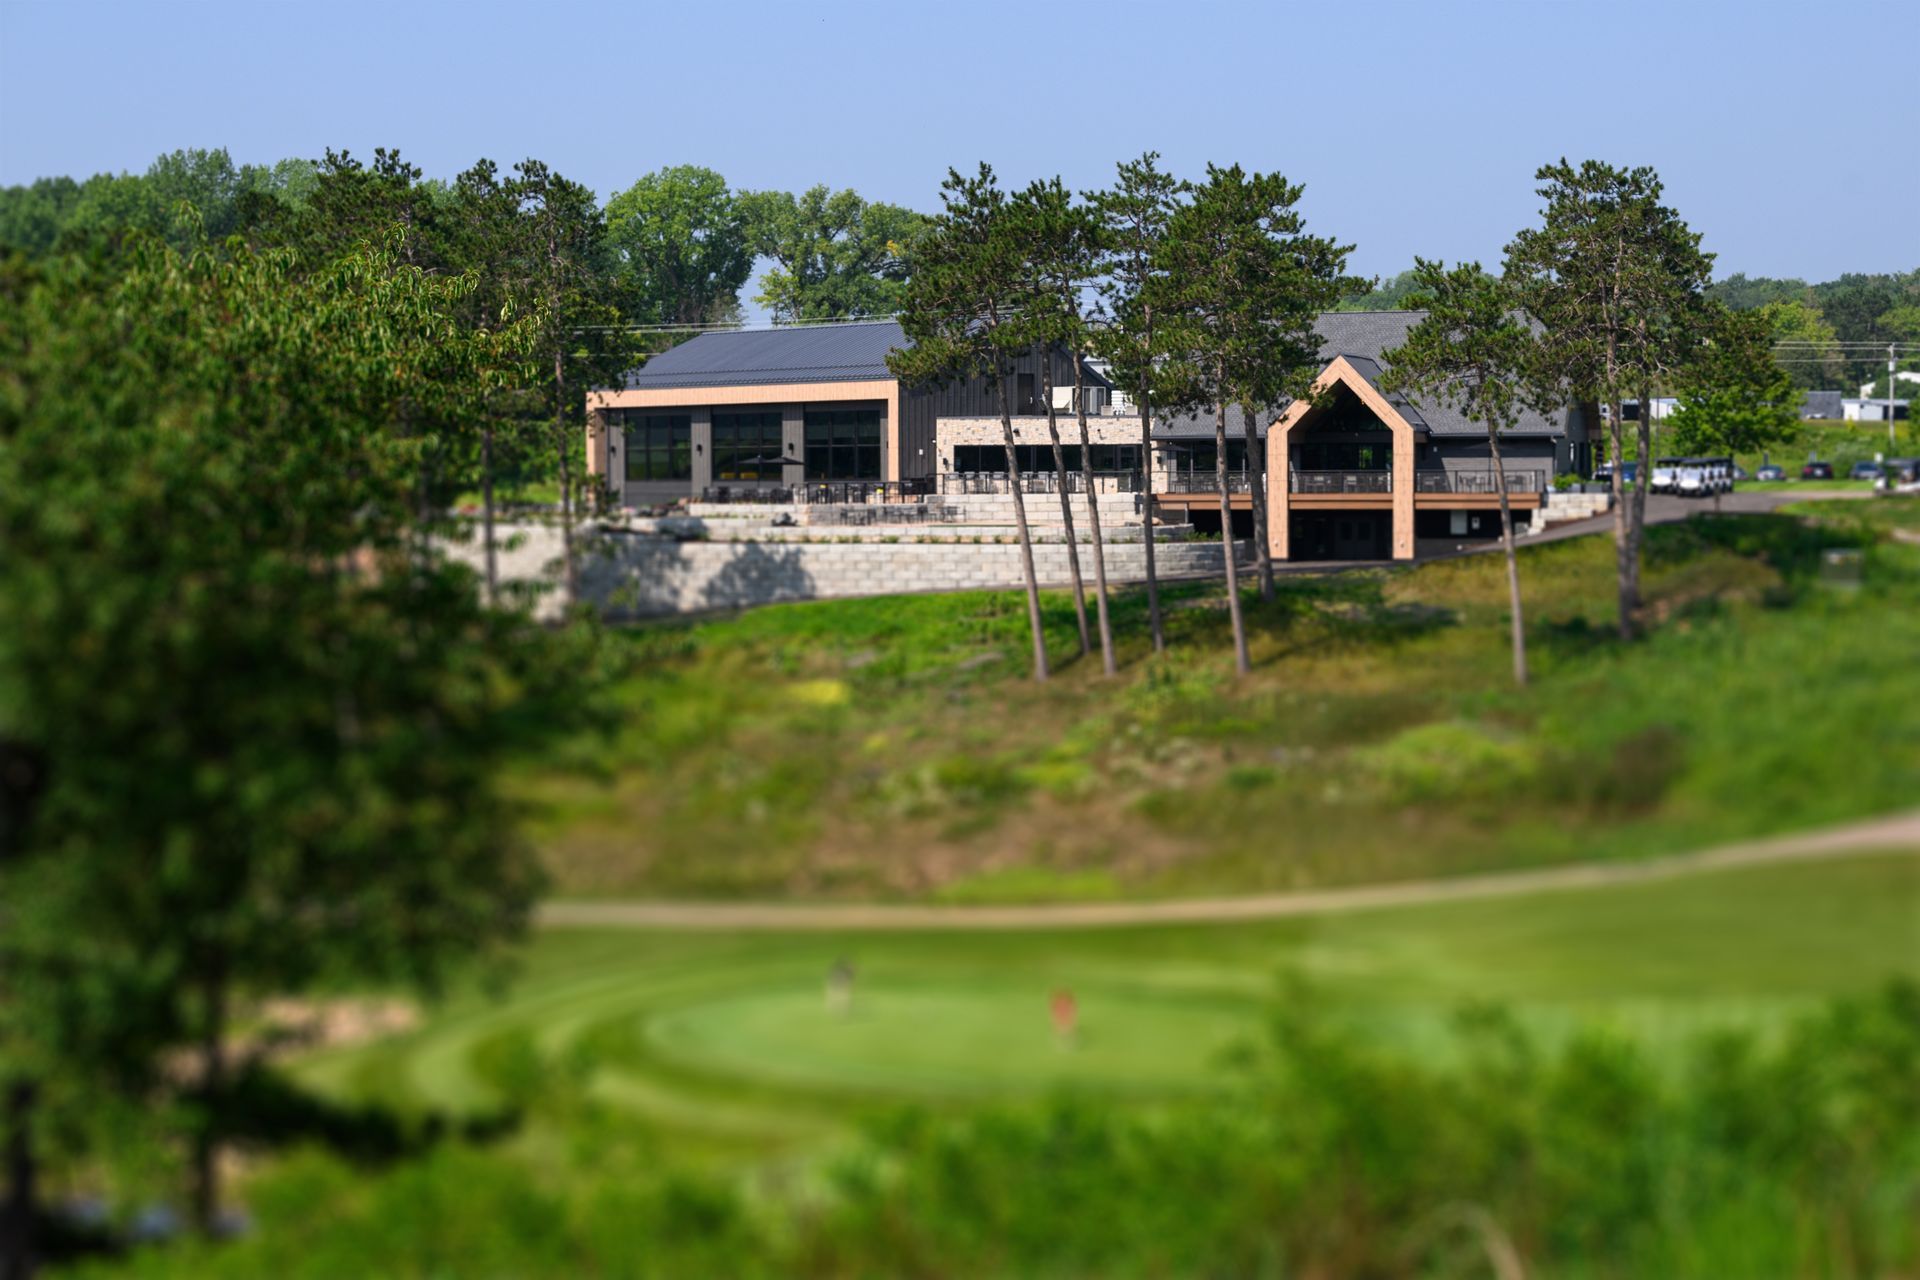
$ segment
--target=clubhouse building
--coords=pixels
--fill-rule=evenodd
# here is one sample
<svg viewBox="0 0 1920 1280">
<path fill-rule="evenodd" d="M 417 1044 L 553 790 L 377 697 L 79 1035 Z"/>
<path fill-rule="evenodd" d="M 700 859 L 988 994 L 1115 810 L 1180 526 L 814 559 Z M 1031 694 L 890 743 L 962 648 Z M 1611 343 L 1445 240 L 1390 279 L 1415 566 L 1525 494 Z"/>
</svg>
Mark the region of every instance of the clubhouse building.
<svg viewBox="0 0 1920 1280">
<path fill-rule="evenodd" d="M 590 393 L 589 468 L 625 506 L 648 506 L 679 499 L 721 502 L 779 497 L 798 502 L 926 502 L 948 495 L 1005 493 L 1011 485 L 996 393 L 988 377 L 934 389 L 903 384 L 886 368 L 887 353 L 907 344 L 902 329 L 889 320 L 703 334 L 654 357 L 615 386 Z M 1251 530 L 1252 485 L 1246 444 L 1249 427 L 1266 441 L 1271 550 L 1279 560 L 1413 559 L 1423 548 L 1498 535 L 1498 496 L 1484 427 L 1439 406 L 1417 405 L 1381 389 L 1385 353 L 1401 345 L 1422 312 L 1325 313 L 1316 324 L 1324 345 L 1316 396 L 1248 421 L 1236 405 L 1228 413 L 1228 498 L 1236 527 Z M 1128 496 L 1136 520 L 1148 517 L 1219 530 L 1220 502 L 1212 415 L 1169 416 L 1152 424 L 1151 448 L 1143 453 L 1138 412 L 1097 363 L 1081 359 L 1096 487 Z M 1501 437 L 1510 505 L 1523 514 L 1540 509 L 1556 475 L 1589 468 L 1592 447 L 1585 415 L 1573 407 L 1548 416 L 1529 413 Z M 1028 357 L 1009 377 L 1020 484 L 1029 491 L 1052 492 L 1055 484 L 1039 363 Z M 1072 354 L 1061 348 L 1048 356 L 1072 486 L 1081 484 Z"/>
</svg>

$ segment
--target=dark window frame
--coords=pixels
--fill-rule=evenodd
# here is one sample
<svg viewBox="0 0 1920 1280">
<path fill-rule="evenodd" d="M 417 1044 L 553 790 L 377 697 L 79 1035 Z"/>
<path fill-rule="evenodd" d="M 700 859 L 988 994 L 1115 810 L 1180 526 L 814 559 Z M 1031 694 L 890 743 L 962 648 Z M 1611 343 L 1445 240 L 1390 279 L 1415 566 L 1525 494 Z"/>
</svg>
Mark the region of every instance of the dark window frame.
<svg viewBox="0 0 1920 1280">
<path fill-rule="evenodd" d="M 1006 471 L 1006 453 L 1004 444 L 986 445 L 956 445 L 953 450 L 953 470 L 957 473 L 1004 475 Z M 1124 473 L 1136 475 L 1139 471 L 1140 444 L 1090 444 L 1094 472 L 1098 474 Z M 1016 459 L 1020 472 L 1052 474 L 1055 470 L 1051 445 L 1017 444 Z M 1062 451 L 1068 472 L 1078 474 L 1081 470 L 1081 457 L 1079 444 L 1063 444 Z"/>
<path fill-rule="evenodd" d="M 784 477 L 785 456 L 783 414 L 779 409 L 767 410 L 715 410 L 710 414 L 713 483 L 736 483 L 781 482 Z"/>
<path fill-rule="evenodd" d="M 884 408 L 821 407 L 804 409 L 803 431 L 805 476 L 808 481 L 855 480 L 881 480 L 884 475 L 884 443 L 886 431 L 886 412 Z"/>
<path fill-rule="evenodd" d="M 624 480 L 628 483 L 690 483 L 692 479 L 692 414 L 623 410 L 618 424 L 622 430 L 624 453 Z"/>
</svg>

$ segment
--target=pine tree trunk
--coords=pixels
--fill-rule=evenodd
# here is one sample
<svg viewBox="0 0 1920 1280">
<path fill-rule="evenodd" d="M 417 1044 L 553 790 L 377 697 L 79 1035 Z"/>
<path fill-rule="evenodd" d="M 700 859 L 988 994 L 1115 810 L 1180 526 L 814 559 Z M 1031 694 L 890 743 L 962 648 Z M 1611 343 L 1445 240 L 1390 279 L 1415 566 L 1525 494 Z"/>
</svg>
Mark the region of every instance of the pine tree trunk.
<svg viewBox="0 0 1920 1280">
<path fill-rule="evenodd" d="M 1045 683 L 1049 674 L 1043 621 L 1032 545 L 1017 463 L 1017 452 L 1006 388 L 1006 375 L 1004 369 L 997 369 L 995 379 L 1009 472 L 1018 539 L 1021 551 L 1034 659 L 1034 680 Z"/>
<path fill-rule="evenodd" d="M 1651 437 L 1651 392 L 1643 389 L 1640 395 L 1640 415 L 1636 433 L 1637 451 L 1637 473 L 1632 491 L 1629 524 L 1628 592 L 1631 596 L 1634 612 L 1634 633 L 1638 634 L 1643 599 L 1641 589 L 1641 573 L 1647 499 L 1651 481 L 1652 462 Z"/>
<path fill-rule="evenodd" d="M 566 426 L 566 399 L 563 352 L 556 346 L 554 358 L 555 420 L 554 428 L 559 457 L 560 485 L 560 508 L 563 550 L 563 602 L 569 607 L 576 602 L 578 582 L 573 523 L 573 491 L 570 462 L 570 442 Z"/>
<path fill-rule="evenodd" d="M 1490 448 L 1499 500 L 1502 536 L 1507 572 L 1510 600 L 1511 634 L 1514 674 L 1517 686 L 1525 687 L 1529 680 L 1522 602 L 1510 505 L 1498 433 L 1494 423 L 1489 420 L 1488 431 Z"/>
<path fill-rule="evenodd" d="M 9 1082 L 0 1121 L 0 1133 L 4 1134 L 6 1198 L 0 1205 L 0 1280 L 30 1280 L 36 1269 L 35 1221 L 37 1212 L 36 1167 L 32 1144 L 32 1120 L 37 1098 L 37 1088 L 30 1080 L 18 1079 Z"/>
<path fill-rule="evenodd" d="M 226 968 L 224 958 L 214 957 L 201 977 L 202 1019 L 200 1054 L 201 1062 L 200 1096 L 203 1112 L 193 1136 L 190 1173 L 192 1222 L 202 1235 L 212 1235 L 219 1212 L 219 1144 L 218 1131 L 227 1082 L 226 1044 L 227 1006 Z"/>
<path fill-rule="evenodd" d="M 1157 583 L 1155 556 L 1155 510 L 1149 381 L 1143 375 L 1139 387 L 1139 407 L 1141 431 L 1141 465 L 1144 563 L 1150 627 L 1154 653 L 1165 652 L 1165 637 Z"/>
<path fill-rule="evenodd" d="M 1274 574 L 1268 537 L 1268 509 L 1266 489 L 1265 446 L 1257 431 L 1257 412 L 1253 406 L 1242 405 L 1247 443 L 1248 470 L 1255 552 L 1261 600 L 1270 602 L 1274 597 Z"/>
<path fill-rule="evenodd" d="M 1623 403 L 1616 398 L 1611 404 L 1612 415 L 1609 430 L 1611 470 L 1610 483 L 1616 556 L 1618 609 L 1618 632 L 1621 640 L 1632 640 L 1638 610 L 1637 593 L 1637 576 L 1633 571 L 1633 550 L 1631 540 L 1629 503 L 1624 480 L 1624 446 Z"/>
<path fill-rule="evenodd" d="M 1082 365 L 1077 351 L 1074 355 L 1074 387 L 1083 475 L 1089 512 L 1090 533 L 1095 576 L 1097 623 L 1104 675 L 1113 676 L 1117 671 L 1109 612 L 1109 596 L 1104 556 L 1104 548 L 1095 471 L 1092 462 Z"/>
<path fill-rule="evenodd" d="M 490 608 L 497 604 L 498 584 L 496 541 L 496 522 L 493 463 L 494 426 L 489 405 L 482 405 L 485 416 L 482 438 L 483 541 L 486 601 Z"/>
<path fill-rule="evenodd" d="M 1238 580 L 1231 515 L 1227 440 L 1225 424 L 1228 401 L 1223 395 L 1217 404 L 1216 433 L 1216 476 L 1218 484 L 1227 595 L 1235 653 L 1236 672 L 1243 676 L 1250 673 L 1250 661 L 1238 588 Z M 1220 371 L 1224 382 L 1224 370 Z"/>
<path fill-rule="evenodd" d="M 1057 416 L 1053 401 L 1053 385 L 1051 353 L 1036 346 L 1035 357 L 1039 365 L 1051 448 L 1060 500 L 1071 588 L 1081 655 L 1091 653 L 1091 646 L 1084 590 L 1071 507 L 1070 474 L 1065 466 L 1063 451 L 1057 428 Z"/>
</svg>

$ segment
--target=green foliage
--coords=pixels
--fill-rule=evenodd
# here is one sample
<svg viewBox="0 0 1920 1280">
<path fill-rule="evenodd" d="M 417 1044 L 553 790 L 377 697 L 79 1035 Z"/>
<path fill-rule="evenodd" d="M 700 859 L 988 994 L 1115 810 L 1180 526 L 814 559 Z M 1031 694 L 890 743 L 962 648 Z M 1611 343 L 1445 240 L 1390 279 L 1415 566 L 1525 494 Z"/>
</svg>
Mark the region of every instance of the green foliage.
<svg viewBox="0 0 1920 1280">
<path fill-rule="evenodd" d="M 1154 385 L 1163 364 L 1162 319 L 1157 300 L 1164 291 L 1165 253 L 1163 246 L 1171 219 L 1190 186 L 1158 170 L 1158 153 L 1147 152 L 1137 160 L 1118 164 L 1115 186 L 1089 196 L 1100 225 L 1100 238 L 1104 251 L 1099 271 L 1102 324 L 1093 329 L 1093 347 L 1110 362 L 1119 386 L 1134 393 L 1144 412 L 1163 399 Z"/>
<path fill-rule="evenodd" d="M 889 368 L 907 383 L 940 386 L 991 373 L 998 380 L 1004 410 L 1005 374 L 1029 343 L 1018 322 L 1028 300 L 1023 275 L 1023 248 L 1010 226 L 1007 196 L 984 161 L 970 178 L 950 169 L 941 189 L 943 206 L 911 248 L 909 281 L 899 317 L 911 346 L 888 355 Z"/>
<path fill-rule="evenodd" d="M 747 213 L 719 173 L 697 166 L 681 164 L 649 174 L 607 200 L 604 213 L 609 243 L 617 264 L 616 284 L 622 298 L 621 310 L 631 323 L 698 325 L 738 320 L 738 292 L 750 273 L 753 257 Z"/>
<path fill-rule="evenodd" d="M 1651 168 L 1625 170 L 1591 160 L 1576 168 L 1564 161 L 1538 170 L 1539 194 L 1546 203 L 1541 226 L 1520 231 L 1506 249 L 1505 274 L 1526 312 L 1542 325 L 1542 362 L 1537 375 L 1543 394 L 1569 390 L 1614 404 L 1654 386 L 1689 357 L 1699 341 L 1698 318 L 1713 259 L 1674 210 L 1661 203 L 1662 184 Z"/>
<path fill-rule="evenodd" d="M 1920 271 L 1886 273 L 1848 273 L 1834 280 L 1809 286 L 1801 280 L 1750 279 L 1739 274 L 1711 287 L 1710 294 L 1736 310 L 1785 304 L 1774 313 L 1794 315 L 1796 323 L 1781 337 L 1837 340 L 1842 343 L 1865 344 L 1865 349 L 1822 352 L 1792 369 L 1802 386 L 1818 389 L 1851 388 L 1884 373 L 1885 343 L 1920 340 L 1912 328 L 1910 309 L 1920 305 Z"/>
<path fill-rule="evenodd" d="M 1511 428 L 1519 419 L 1537 350 L 1533 334 L 1516 308 L 1516 299 L 1503 281 L 1484 272 L 1478 263 L 1462 263 L 1449 273 L 1441 263 L 1419 260 L 1414 273 L 1420 291 L 1412 296 L 1411 308 L 1429 313 L 1408 332 L 1406 343 L 1387 355 L 1390 367 L 1382 385 L 1408 394 L 1417 404 L 1423 396 L 1457 409 L 1467 420 L 1485 425 L 1497 447 L 1497 433 Z"/>
<path fill-rule="evenodd" d="M 1711 337 L 1682 377 L 1680 399 L 1668 423 L 1674 448 L 1683 453 L 1732 456 L 1770 449 L 1791 438 L 1798 428 L 1799 395 L 1792 377 L 1776 362 L 1772 350 L 1775 321 L 1765 311 L 1741 312 L 1719 309 Z"/>
<path fill-rule="evenodd" d="M 760 280 L 762 292 L 754 300 L 769 309 L 776 321 L 849 319 L 894 314 L 904 302 L 907 248 L 925 223 L 921 215 L 898 206 L 866 201 L 851 189 L 834 192 L 819 184 L 800 195 L 775 191 L 741 193 L 739 202 L 753 252 L 776 263 Z"/>
<path fill-rule="evenodd" d="M 237 1245 L 148 1252 L 104 1273 L 146 1276 L 421 1274 L 448 1262 L 471 1274 L 636 1276 L 701 1272 L 737 1275 L 1301 1275 L 1405 1277 L 1487 1273 L 1696 1277 L 1815 1274 L 1863 1278 L 1911 1269 L 1920 1247 L 1907 1212 L 1920 1161 L 1920 988 L 1902 982 L 1807 1013 L 1776 1039 L 1724 1032 L 1687 1041 L 1677 1070 L 1662 1067 L 1638 1038 L 1593 1027 L 1548 1044 L 1484 1002 L 1459 1010 L 1439 1052 L 1417 1058 L 1382 1047 L 1331 1018 L 1315 992 L 1293 985 L 1273 1008 L 1270 1033 L 1220 1073 L 1219 1091 L 1145 1112 L 1082 1091 L 1034 1107 L 995 1107 L 964 1117 L 900 1110 L 871 1122 L 864 1140 L 805 1177 L 748 1190 L 718 1178 L 650 1169 L 636 1156 L 645 1145 L 601 1110 L 584 1113 L 537 1182 L 522 1158 L 454 1145 L 383 1177 L 357 1179 L 318 1155 L 294 1161 L 259 1187 L 260 1230 Z"/>
<path fill-rule="evenodd" d="M 1361 282 L 1369 286 L 1362 291 L 1350 292 L 1342 296 L 1332 309 L 1345 312 L 1407 310 L 1419 309 L 1418 296 L 1426 291 L 1420 280 L 1418 267 L 1401 272 L 1389 278 Z"/>
<path fill-rule="evenodd" d="M 1304 188 L 1277 174 L 1249 174 L 1237 167 L 1209 166 L 1207 183 L 1194 187 L 1190 201 L 1173 211 L 1162 246 L 1163 270 L 1154 280 L 1155 300 L 1165 331 L 1176 394 L 1162 397 L 1168 408 L 1220 409 L 1230 402 L 1269 407 L 1305 395 L 1322 365 L 1314 321 L 1353 281 L 1343 273 L 1350 247 L 1308 233 L 1296 207 Z"/>
<path fill-rule="evenodd" d="M 1766 318 L 1776 349 L 1775 356 L 1797 385 L 1808 390 L 1831 390 L 1842 387 L 1846 375 L 1844 358 L 1835 344 L 1839 340 L 1836 331 L 1811 304 L 1795 299 L 1765 303 L 1755 313 Z"/>
<path fill-rule="evenodd" d="M 179 226 L 179 207 L 185 203 L 194 207 L 201 230 L 215 241 L 248 228 L 271 207 L 299 208 L 312 192 L 316 169 L 312 161 L 288 159 L 269 166 L 234 165 L 225 148 L 177 150 L 157 158 L 143 174 L 98 174 L 80 183 L 69 177 L 42 178 L 31 184 L 0 189 L 0 249 L 12 248 L 37 257 L 91 237 L 112 237 L 132 230 L 169 237 L 181 248 L 193 242 L 200 231 Z"/>
<path fill-rule="evenodd" d="M 188 1096 L 202 1153 L 216 1129 L 235 998 L 298 991 L 346 977 L 434 986 L 475 956 L 493 955 L 522 926 L 541 877 L 493 780 L 510 755 L 547 733 L 580 725 L 592 637 L 542 631 L 520 616 L 481 608 L 470 576 L 426 552 L 414 502 L 431 423 L 449 420 L 525 354 L 526 329 L 469 330 L 457 318 L 473 281 L 432 276 L 397 262 L 393 241 L 316 268 L 286 251 L 182 254 L 137 233 L 111 265 L 64 259 L 12 281 L 0 331 L 9 370 L 0 416 L 0 609 L 18 624 L 0 633 L 0 736 L 36 760 L 45 783 L 0 879 L 9 971 L 38 996 L 14 1004 L 28 1042 L 57 1046 L 61 1070 L 144 1097 Z M 165 1072 L 161 1051 L 192 1045 L 196 1067 Z"/>
</svg>

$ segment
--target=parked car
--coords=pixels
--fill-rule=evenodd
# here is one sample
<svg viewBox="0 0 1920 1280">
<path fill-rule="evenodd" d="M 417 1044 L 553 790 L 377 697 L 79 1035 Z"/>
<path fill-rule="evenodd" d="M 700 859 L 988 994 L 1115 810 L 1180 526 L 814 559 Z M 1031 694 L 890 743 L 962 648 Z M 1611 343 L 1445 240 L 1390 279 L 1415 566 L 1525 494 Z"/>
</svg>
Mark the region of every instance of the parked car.
<svg viewBox="0 0 1920 1280">
<path fill-rule="evenodd" d="M 1760 467 L 1755 473 L 1755 480 L 1765 482 L 1784 482 L 1787 478 L 1787 474 L 1784 468 L 1775 464 L 1768 464 Z"/>
<path fill-rule="evenodd" d="M 1732 468 L 1732 476 L 1735 481 L 1749 481 L 1754 478 L 1743 466 L 1736 463 Z"/>
<path fill-rule="evenodd" d="M 1592 482 L 1604 485 L 1610 484 L 1612 476 L 1611 463 L 1601 463 L 1595 470 L 1592 476 Z M 1637 478 L 1637 462 L 1630 461 L 1622 463 L 1622 486 L 1631 486 Z"/>
<path fill-rule="evenodd" d="M 1866 460 L 1854 462 L 1848 474 L 1848 478 L 1852 480 L 1878 480 L 1881 475 L 1881 467 L 1878 463 Z"/>
<path fill-rule="evenodd" d="M 1823 461 L 1810 461 L 1801 467 L 1800 476 L 1801 480 L 1834 480 L 1834 471 L 1831 463 Z"/>
</svg>

